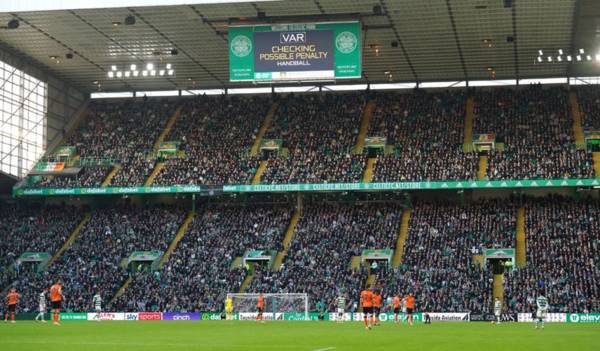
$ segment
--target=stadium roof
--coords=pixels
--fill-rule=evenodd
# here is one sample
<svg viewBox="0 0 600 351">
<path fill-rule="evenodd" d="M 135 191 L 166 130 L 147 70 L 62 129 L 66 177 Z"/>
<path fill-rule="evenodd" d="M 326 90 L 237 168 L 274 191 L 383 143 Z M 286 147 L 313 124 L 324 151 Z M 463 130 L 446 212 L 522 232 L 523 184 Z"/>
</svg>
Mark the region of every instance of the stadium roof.
<svg viewBox="0 0 600 351">
<path fill-rule="evenodd" d="M 143 7 L 106 8 L 0 13 L 0 24 L 4 25 L 13 19 L 20 20 L 17 29 L 0 29 L 1 48 L 15 53 L 85 91 L 97 91 L 96 82 L 100 83 L 104 91 L 138 91 L 176 89 L 192 89 L 233 86 L 229 82 L 227 36 L 228 24 L 256 20 L 258 12 L 265 12 L 261 22 L 268 22 L 271 16 L 281 21 L 298 21 L 307 22 L 359 18 L 364 25 L 364 82 L 458 81 L 489 79 L 494 71 L 497 79 L 584 76 L 597 76 L 599 61 L 575 62 L 575 52 L 583 48 L 594 57 L 598 49 L 596 41 L 599 30 L 600 1 L 590 0 L 361 0 L 296 0 L 292 1 L 261 1 L 230 4 L 207 4 Z M 176 76 L 141 79 L 106 79 L 111 66 L 143 65 L 148 62 L 173 64 Z M 537 63 L 538 50 L 543 50 L 545 61 L 547 55 L 558 55 L 558 48 L 573 55 L 573 62 Z M 124 25 L 125 17 L 135 15 L 135 25 Z M 381 6 L 382 16 L 374 13 L 374 5 Z M 64 58 L 67 53 L 73 53 L 73 59 Z"/>
</svg>

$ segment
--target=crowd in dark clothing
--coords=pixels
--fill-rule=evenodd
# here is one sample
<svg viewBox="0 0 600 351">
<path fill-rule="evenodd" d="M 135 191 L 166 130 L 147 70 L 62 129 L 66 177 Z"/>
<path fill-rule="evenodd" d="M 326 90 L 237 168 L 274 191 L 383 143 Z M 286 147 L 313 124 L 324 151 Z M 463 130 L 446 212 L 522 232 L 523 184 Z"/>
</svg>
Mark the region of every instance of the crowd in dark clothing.
<svg viewBox="0 0 600 351">
<path fill-rule="evenodd" d="M 449 180 L 472 179 L 476 178 L 478 157 L 476 153 L 463 153 L 463 142 L 466 96 L 460 91 L 433 93 L 418 90 L 408 94 L 382 94 L 376 97 L 376 109 L 370 124 L 369 136 L 387 137 L 387 145 L 393 146 L 393 152 L 379 151 L 375 167 L 374 180 L 382 182 L 401 181 Z"/>
<path fill-rule="evenodd" d="M 322 203 L 304 206 L 289 247 L 280 267 L 254 265 L 251 283 L 245 292 L 282 293 L 308 293 L 312 310 L 321 300 L 331 309 L 336 296 L 343 294 L 355 303 L 370 274 L 374 274 L 384 296 L 412 293 L 417 297 L 418 308 L 432 312 L 461 312 L 484 313 L 491 311 L 491 270 L 480 257 L 486 248 L 513 248 L 516 244 L 516 215 L 518 206 L 525 208 L 525 224 L 527 263 L 525 267 L 507 268 L 505 280 L 505 310 L 509 312 L 530 312 L 535 310 L 535 297 L 542 293 L 550 300 L 551 312 L 591 312 L 597 309 L 600 298 L 600 224 L 600 204 L 598 200 L 550 197 L 500 200 L 478 200 L 464 205 L 420 202 L 414 203 L 400 267 L 382 263 L 377 270 L 368 263 L 352 265 L 365 249 L 396 249 L 403 208 L 391 203 L 367 203 L 359 204 Z M 289 207 L 222 205 L 208 205 L 199 209 L 184 235 L 163 267 L 144 268 L 137 262 L 127 265 L 127 259 L 133 251 L 166 250 L 184 219 L 185 211 L 172 207 L 139 207 L 125 206 L 92 210 L 90 219 L 68 249 L 48 269 L 38 272 L 31 263 L 16 264 L 17 259 L 23 252 L 44 252 L 55 254 L 84 215 L 81 210 L 69 207 L 26 208 L 3 205 L 0 226 L 1 236 L 0 277 L 3 288 L 14 285 L 23 296 L 19 304 L 21 311 L 34 311 L 37 306 L 37 295 L 57 278 L 62 278 L 66 300 L 64 306 L 67 311 L 92 311 L 92 296 L 99 291 L 107 304 L 130 275 L 133 280 L 123 295 L 107 308 L 122 311 L 221 311 L 226 294 L 238 292 L 251 269 L 240 262 L 247 250 L 269 250 L 283 252 L 282 242 L 293 212 Z"/>
<path fill-rule="evenodd" d="M 253 208 L 232 207 L 230 208 L 208 208 L 197 214 L 166 265 L 160 270 L 152 274 L 144 273 L 136 275 L 133 282 L 122 297 L 117 300 L 113 307 L 120 310 L 133 311 L 153 310 L 168 311 L 220 311 L 227 293 L 237 293 L 246 275 L 246 269 L 240 264 L 234 265 L 236 257 L 242 257 L 247 250 L 280 250 L 285 230 L 290 220 L 291 210 L 284 208 L 261 207 Z"/>
<path fill-rule="evenodd" d="M 352 256 L 361 256 L 363 250 L 394 248 L 402 209 L 394 205 L 377 205 L 373 204 L 357 205 L 324 204 L 305 208 L 298 224 L 287 254 L 283 261 L 282 265 L 278 271 L 260 270 L 253 279 L 249 292 L 290 293 L 309 293 L 311 308 L 321 299 L 328 304 L 333 303 L 338 294 L 344 294 L 349 297 L 356 298 L 363 286 L 366 278 L 366 271 L 362 269 L 352 269 L 351 264 Z"/>
<path fill-rule="evenodd" d="M 477 177 L 479 153 L 463 150 L 467 96 L 472 95 L 474 102 L 473 134 L 494 134 L 496 148 L 486 152 L 489 157 L 486 175 L 488 179 L 554 179 L 595 177 L 591 152 L 576 149 L 568 91 L 560 87 L 545 88 L 536 85 L 511 89 L 429 92 L 421 90 L 403 93 L 333 93 L 245 97 L 236 96 L 200 97 L 170 101 L 153 100 L 114 102 L 94 102 L 84 123 L 64 144 L 75 146 L 81 159 L 109 160 L 109 164 L 85 164 L 80 174 L 69 176 L 43 176 L 32 187 L 56 187 L 99 186 L 116 164 L 121 166 L 108 185 L 121 186 L 143 185 L 159 160 L 166 163 L 153 182 L 158 185 L 189 184 L 217 185 L 251 183 L 261 160 L 269 161 L 261 179 L 262 184 L 361 182 L 368 157 L 376 157 L 372 182 L 458 180 L 471 180 Z M 576 88 L 582 112 L 584 130 L 600 130 L 600 98 L 595 87 Z M 369 100 L 375 106 L 366 137 L 386 137 L 386 146 L 356 151 L 362 118 Z M 153 148 L 169 117 L 181 106 L 181 114 L 164 140 L 179 143 L 179 150 L 170 156 L 158 156 Z M 274 139 L 281 142 L 279 150 L 250 152 L 268 111 L 275 103 L 278 107 L 262 141 Z"/>
<path fill-rule="evenodd" d="M 64 309 L 68 311 L 93 311 L 92 298 L 99 291 L 107 304 L 127 278 L 129 270 L 125 261 L 135 251 L 165 250 L 174 237 L 183 218 L 183 212 L 173 208 L 138 208 L 127 206 L 124 207 L 94 210 L 89 220 L 85 225 L 76 239 L 66 251 L 46 270 L 40 273 L 29 272 L 19 276 L 13 284 L 23 295 L 20 304 L 24 310 L 36 311 L 39 292 L 48 287 L 59 277 L 63 283 L 63 292 L 65 296 Z"/>
<path fill-rule="evenodd" d="M 0 210 L 0 291 L 8 286 L 22 274 L 29 274 L 36 271 L 39 263 L 20 263 L 18 260 L 21 255 L 27 252 L 36 253 L 46 253 L 52 256 L 63 244 L 82 217 L 81 213 L 74 207 L 52 206 L 40 208 L 32 205 L 17 205 L 2 204 Z"/>
<path fill-rule="evenodd" d="M 289 95 L 281 100 L 272 125 L 265 135 L 265 139 L 281 139 L 282 145 L 287 151 L 280 150 L 279 154 L 273 154 L 268 159 L 268 166 L 260 181 L 265 184 L 284 183 L 312 183 L 357 182 L 361 180 L 365 163 L 365 156 L 353 154 L 353 148 L 356 142 L 366 99 L 365 93 L 352 93 L 350 94 L 323 94 Z"/>
<path fill-rule="evenodd" d="M 132 99 L 121 102 L 113 102 L 95 101 L 88 107 L 89 112 L 82 124 L 63 144 L 67 146 L 75 146 L 80 159 L 86 158 L 101 161 L 111 160 L 110 162 L 121 165 L 121 170 L 113 177 L 110 185 L 119 186 L 126 186 L 143 185 L 155 164 L 155 159 L 152 154 L 155 141 L 163 130 L 170 116 L 175 110 L 176 103 L 171 101 L 149 99 L 137 100 Z M 113 167 L 99 167 L 91 165 L 84 165 L 82 173 L 76 176 L 44 176 L 36 186 L 51 187 L 57 187 L 100 186 Z"/>
<path fill-rule="evenodd" d="M 582 115 L 582 128 L 586 131 L 600 131 L 600 91 L 597 86 L 579 86 L 574 90 L 577 95 L 580 108 Z"/>
<path fill-rule="evenodd" d="M 516 222 L 516 208 L 509 202 L 499 200 L 477 202 L 461 207 L 455 204 L 451 205 L 429 204 L 425 203 L 416 205 L 411 216 L 408 236 L 404 248 L 402 263 L 400 267 L 379 276 L 378 282 L 384 286 L 385 293 L 391 296 L 395 294 L 405 295 L 412 292 L 417 298 L 421 309 L 431 312 L 489 312 L 491 300 L 491 273 L 474 260 L 474 256 L 481 255 L 485 248 L 502 248 L 514 246 Z"/>
<path fill-rule="evenodd" d="M 480 91 L 475 94 L 475 111 L 473 132 L 482 134 L 495 133 L 496 142 L 504 144 L 504 151 L 490 151 L 488 174 L 489 179 L 551 179 L 574 178 L 594 178 L 592 155 L 584 150 L 577 150 L 573 138 L 572 119 L 568 104 L 568 92 L 562 88 L 543 88 L 539 86 L 532 86 L 519 89 L 495 89 L 487 91 Z"/>
<path fill-rule="evenodd" d="M 551 312 L 595 312 L 600 306 L 600 202 L 596 200 L 578 200 L 552 197 L 542 200 L 528 200 L 525 205 L 526 227 L 527 266 L 509 274 L 506 280 L 506 290 L 507 302 L 511 311 L 532 312 L 536 310 L 535 297 L 540 293 L 548 298 Z"/>
<path fill-rule="evenodd" d="M 249 183 L 252 179 L 258 166 L 258 158 L 250 156 L 250 149 L 253 144 L 259 129 L 271 105 L 270 97 L 209 97 L 203 96 L 186 102 L 181 114 L 170 133 L 166 136 L 166 140 L 181 142 L 180 147 L 184 154 L 183 158 L 174 158 L 166 161 L 166 165 L 156 178 L 154 184 L 164 185 L 175 184 L 202 184 L 206 185 L 239 184 Z"/>
</svg>

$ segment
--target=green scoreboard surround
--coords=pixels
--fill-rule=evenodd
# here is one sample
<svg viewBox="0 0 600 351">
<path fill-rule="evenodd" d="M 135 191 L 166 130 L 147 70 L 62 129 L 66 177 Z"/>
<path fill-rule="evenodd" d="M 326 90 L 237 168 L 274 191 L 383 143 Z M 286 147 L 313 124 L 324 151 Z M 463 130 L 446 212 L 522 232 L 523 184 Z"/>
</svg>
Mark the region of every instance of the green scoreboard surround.
<svg viewBox="0 0 600 351">
<path fill-rule="evenodd" d="M 329 80 L 349 78 L 361 78 L 362 72 L 362 58 L 361 27 L 358 21 L 351 22 L 335 22 L 300 24 L 281 24 L 246 26 L 233 26 L 229 28 L 228 37 L 230 72 L 230 81 L 254 81 L 263 82 L 280 81 Z"/>
</svg>

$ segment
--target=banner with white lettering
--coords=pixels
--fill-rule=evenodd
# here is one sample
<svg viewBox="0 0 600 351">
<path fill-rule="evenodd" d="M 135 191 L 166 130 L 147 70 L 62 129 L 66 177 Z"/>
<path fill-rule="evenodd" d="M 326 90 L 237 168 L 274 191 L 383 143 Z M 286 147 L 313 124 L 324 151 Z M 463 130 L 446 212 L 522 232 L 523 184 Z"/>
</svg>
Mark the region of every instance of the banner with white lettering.
<svg viewBox="0 0 600 351">
<path fill-rule="evenodd" d="M 567 322 L 567 314 L 565 313 L 547 313 L 547 315 L 545 319 L 545 322 L 550 322 L 563 323 Z M 519 323 L 520 322 L 533 322 L 534 318 L 533 317 L 534 313 L 519 313 L 517 318 Z"/>
<path fill-rule="evenodd" d="M 470 321 L 470 314 L 467 312 L 449 312 L 445 313 L 429 313 L 430 318 L 432 322 L 438 321 L 449 322 L 466 322 Z M 425 312 L 422 313 L 425 314 Z"/>
<path fill-rule="evenodd" d="M 116 320 L 122 321 L 125 320 L 125 313 L 121 312 L 102 312 L 100 313 L 87 313 L 87 319 L 88 321 L 93 320 L 112 321 L 111 320 L 115 321 Z"/>
</svg>

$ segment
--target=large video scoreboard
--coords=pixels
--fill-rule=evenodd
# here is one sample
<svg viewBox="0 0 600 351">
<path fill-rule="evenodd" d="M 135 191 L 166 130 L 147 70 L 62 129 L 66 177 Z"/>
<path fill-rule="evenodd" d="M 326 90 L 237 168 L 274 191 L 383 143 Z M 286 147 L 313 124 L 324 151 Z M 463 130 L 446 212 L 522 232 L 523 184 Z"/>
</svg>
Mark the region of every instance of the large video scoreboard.
<svg viewBox="0 0 600 351">
<path fill-rule="evenodd" d="M 229 27 L 229 35 L 230 81 L 264 81 L 262 82 L 292 80 L 296 81 L 307 80 L 330 80 L 348 78 L 360 78 L 362 70 L 361 63 L 361 39 L 359 22 L 331 22 L 327 23 L 297 24 L 282 24 Z"/>
</svg>

